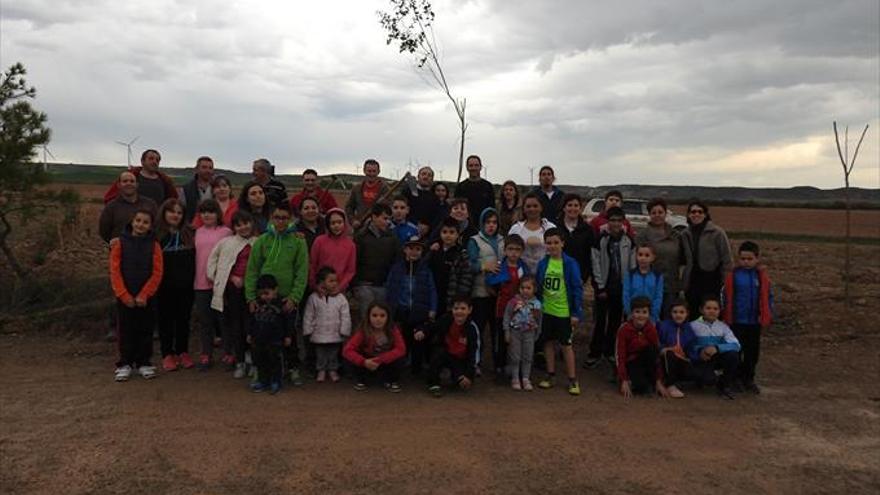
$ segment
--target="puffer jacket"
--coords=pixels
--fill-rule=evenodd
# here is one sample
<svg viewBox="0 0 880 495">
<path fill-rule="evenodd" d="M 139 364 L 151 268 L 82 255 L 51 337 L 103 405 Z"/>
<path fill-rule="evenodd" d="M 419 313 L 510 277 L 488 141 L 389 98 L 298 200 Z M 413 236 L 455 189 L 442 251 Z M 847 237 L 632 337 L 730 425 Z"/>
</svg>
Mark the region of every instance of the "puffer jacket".
<svg viewBox="0 0 880 495">
<path fill-rule="evenodd" d="M 489 287 L 486 282 L 486 274 L 483 268 L 490 263 L 497 263 L 502 257 L 504 250 L 503 238 L 498 234 L 491 236 L 486 233 L 484 229 L 485 220 L 490 213 L 498 214 L 494 208 L 485 208 L 480 216 L 480 232 L 469 239 L 467 245 L 467 249 L 470 262 L 471 271 L 474 275 L 473 285 L 471 293 L 472 297 L 477 298 L 489 297 Z"/>
<path fill-rule="evenodd" d="M 305 305 L 303 325 L 303 335 L 310 337 L 310 342 L 317 344 L 331 344 L 340 343 L 351 334 L 351 324 L 349 303 L 343 294 L 338 294 L 331 296 L 323 296 L 315 292 L 310 295 Z"/>
</svg>

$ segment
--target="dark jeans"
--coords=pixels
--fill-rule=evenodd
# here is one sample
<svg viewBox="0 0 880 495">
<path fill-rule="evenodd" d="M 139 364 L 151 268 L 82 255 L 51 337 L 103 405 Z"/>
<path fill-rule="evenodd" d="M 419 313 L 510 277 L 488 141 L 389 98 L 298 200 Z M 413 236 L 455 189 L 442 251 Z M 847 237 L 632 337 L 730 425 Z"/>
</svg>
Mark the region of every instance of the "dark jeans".
<svg viewBox="0 0 880 495">
<path fill-rule="evenodd" d="M 675 385 L 683 381 L 696 381 L 698 377 L 695 369 L 692 363 L 688 360 L 680 357 L 671 352 L 664 352 L 660 358 L 664 374 L 664 384 L 667 386 Z"/>
<path fill-rule="evenodd" d="M 391 363 L 380 365 L 375 371 L 371 371 L 363 366 L 355 367 L 356 382 L 365 384 L 370 382 L 373 378 L 378 378 L 383 384 L 394 383 L 398 382 L 400 378 L 400 371 L 402 364 L 402 359 Z"/>
<path fill-rule="evenodd" d="M 719 389 L 728 388 L 736 376 L 737 369 L 739 362 L 739 353 L 734 351 L 730 351 L 722 353 L 717 353 L 708 361 L 700 361 L 693 365 L 699 377 L 698 384 L 705 385 L 710 385 L 714 383 Z M 722 369 L 722 376 L 716 377 L 715 372 L 716 369 Z"/>
<path fill-rule="evenodd" d="M 732 329 L 741 346 L 741 361 L 739 369 L 739 377 L 745 385 L 750 385 L 754 383 L 756 367 L 759 359 L 760 351 L 761 325 L 757 324 L 752 325 L 742 324 L 733 324 Z"/>
<path fill-rule="evenodd" d="M 594 329 L 590 344 L 590 348 L 589 357 L 596 358 L 603 356 L 612 358 L 615 354 L 615 350 L 617 330 L 621 324 L 623 312 L 622 294 L 618 293 L 608 292 L 606 299 L 596 299 L 594 303 Z"/>
<path fill-rule="evenodd" d="M 162 356 L 177 355 L 188 352 L 188 348 L 190 333 L 190 323 L 194 298 L 194 292 L 191 286 L 182 288 L 176 288 L 160 287 L 157 296 L 158 318 L 161 350 Z"/>
<path fill-rule="evenodd" d="M 246 337 L 250 323 L 250 316 L 243 288 L 239 288 L 229 285 L 224 292 L 224 308 L 222 322 L 224 351 L 234 356 L 238 363 L 244 362 L 244 357 L 246 346 Z"/>
<path fill-rule="evenodd" d="M 200 350 L 202 354 L 212 355 L 214 338 L 220 335 L 221 331 L 221 326 L 222 314 L 211 307 L 211 301 L 213 294 L 213 290 L 195 290 L 195 303 L 199 324 Z"/>
<path fill-rule="evenodd" d="M 427 340 L 417 341 L 413 338 L 415 330 L 425 323 L 428 319 L 428 314 L 424 311 L 412 311 L 403 307 L 397 307 L 394 315 L 394 319 L 398 324 L 404 337 L 408 353 L 410 357 L 410 369 L 415 373 L 420 373 L 424 363 L 428 361 L 427 352 Z"/>
<path fill-rule="evenodd" d="M 115 366 L 119 367 L 127 365 L 134 367 L 150 366 L 153 347 L 153 336 L 156 319 L 156 307 L 154 299 L 150 299 L 146 307 L 139 307 L 129 308 L 117 299 L 117 305 L 119 320 L 119 333 L 118 338 L 119 360 Z"/>
<path fill-rule="evenodd" d="M 255 342 L 252 346 L 252 355 L 253 361 L 257 369 L 258 381 L 264 385 L 269 385 L 273 382 L 280 382 L 282 375 L 282 356 L 283 348 L 282 344 L 260 343 Z"/>
<path fill-rule="evenodd" d="M 488 336 L 489 334 L 493 363 L 493 367 L 497 370 L 505 370 L 507 361 L 507 347 L 504 339 L 504 335 L 501 331 L 499 322 L 495 315 L 497 297 L 474 298 L 472 301 L 473 307 L 472 319 L 477 325 L 480 335 L 481 342 L 486 333 L 485 329 L 488 324 L 489 328 Z M 481 356 L 477 355 L 477 365 L 482 362 Z"/>
<path fill-rule="evenodd" d="M 440 374 L 443 369 L 450 369 L 452 380 L 456 384 L 463 376 L 471 376 L 467 367 L 467 359 L 451 356 L 444 348 L 434 355 L 431 361 L 427 382 L 429 386 L 440 385 Z"/>
<path fill-rule="evenodd" d="M 635 394 L 641 394 L 652 393 L 656 381 L 657 349 L 653 347 L 649 347 L 642 350 L 635 359 L 626 363 L 627 374 L 631 383 L 631 391 Z"/>
</svg>

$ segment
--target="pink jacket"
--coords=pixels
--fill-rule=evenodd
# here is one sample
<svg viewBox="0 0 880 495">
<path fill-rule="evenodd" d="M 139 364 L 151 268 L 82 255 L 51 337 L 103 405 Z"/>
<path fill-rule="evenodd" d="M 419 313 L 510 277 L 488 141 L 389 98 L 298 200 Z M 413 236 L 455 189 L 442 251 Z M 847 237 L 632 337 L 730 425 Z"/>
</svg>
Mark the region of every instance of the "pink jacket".
<svg viewBox="0 0 880 495">
<path fill-rule="evenodd" d="M 353 278 L 356 270 L 356 246 L 349 234 L 346 220 L 346 226 L 341 235 L 335 236 L 330 233 L 329 224 L 330 214 L 339 212 L 345 217 L 345 212 L 337 207 L 329 211 L 325 217 L 326 227 L 326 232 L 316 238 L 310 250 L 309 286 L 315 290 L 315 276 L 320 268 L 324 266 L 330 266 L 335 270 L 339 283 L 339 292 L 345 292 Z"/>
<path fill-rule="evenodd" d="M 207 277 L 209 257 L 214 248 L 221 239 L 232 235 L 232 231 L 228 228 L 224 226 L 210 228 L 203 226 L 196 230 L 195 239 L 196 261 L 194 288 L 196 290 L 209 290 L 213 289 L 213 282 Z"/>
</svg>

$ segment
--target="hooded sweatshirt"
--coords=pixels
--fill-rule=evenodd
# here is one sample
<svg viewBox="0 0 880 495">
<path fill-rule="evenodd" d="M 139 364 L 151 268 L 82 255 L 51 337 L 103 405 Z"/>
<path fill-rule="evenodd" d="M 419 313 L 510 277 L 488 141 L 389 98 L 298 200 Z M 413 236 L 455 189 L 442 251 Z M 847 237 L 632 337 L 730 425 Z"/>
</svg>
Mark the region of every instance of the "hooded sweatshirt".
<svg viewBox="0 0 880 495">
<path fill-rule="evenodd" d="M 294 233 L 295 229 L 292 224 L 288 225 L 283 232 L 277 232 L 274 224 L 270 224 L 265 233 L 261 235 L 253 245 L 249 259 L 245 281 L 245 296 L 248 301 L 253 301 L 257 299 L 256 282 L 260 275 L 271 274 L 276 278 L 278 285 L 278 293 L 281 298 L 288 298 L 299 304 L 304 293 L 308 276 L 308 251 L 305 241 Z"/>
<path fill-rule="evenodd" d="M 497 215 L 497 211 L 492 207 L 484 209 L 480 215 L 480 232 L 468 239 L 467 248 L 472 272 L 475 276 L 472 291 L 472 298 L 484 298 L 490 296 L 486 280 L 486 276 L 483 272 L 483 267 L 490 263 L 496 263 L 501 259 L 504 248 L 503 243 L 503 237 L 498 234 L 492 235 L 487 234 L 485 230 L 485 221 L 489 214 Z"/>
<path fill-rule="evenodd" d="M 321 267 L 328 266 L 334 269 L 337 275 L 339 284 L 339 292 L 344 294 L 356 274 L 357 250 L 355 243 L 349 235 L 347 214 L 341 208 L 332 208 L 325 217 L 325 232 L 317 237 L 311 247 L 309 258 L 309 286 L 315 290 L 315 276 Z M 345 221 L 343 230 L 339 235 L 335 235 L 330 232 L 329 224 L 332 213 L 337 213 L 342 215 Z"/>
</svg>

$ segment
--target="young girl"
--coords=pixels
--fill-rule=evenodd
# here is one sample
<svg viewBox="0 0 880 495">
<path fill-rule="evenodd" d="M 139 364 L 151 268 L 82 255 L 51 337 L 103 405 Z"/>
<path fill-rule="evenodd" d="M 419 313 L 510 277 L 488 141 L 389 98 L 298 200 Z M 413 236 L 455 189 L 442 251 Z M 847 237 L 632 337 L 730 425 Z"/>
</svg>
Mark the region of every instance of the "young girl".
<svg viewBox="0 0 880 495">
<path fill-rule="evenodd" d="M 110 252 L 110 276 L 112 289 L 117 300 L 119 320 L 119 334 L 118 338 L 120 358 L 116 365 L 115 380 L 120 382 L 129 380 L 133 367 L 137 367 L 138 373 L 147 380 L 156 377 L 156 370 L 151 364 L 153 330 L 155 321 L 154 297 L 162 280 L 163 268 L 162 250 L 151 231 L 153 224 L 153 212 L 146 209 L 136 212 L 130 224 L 120 237 L 118 242 L 112 244 Z"/>
<path fill-rule="evenodd" d="M 249 320 L 247 303 L 244 294 L 244 281 L 251 248 L 255 240 L 252 215 L 245 211 L 237 211 L 232 217 L 231 222 L 235 235 L 221 239 L 211 252 L 207 267 L 207 278 L 213 281 L 211 308 L 223 314 L 222 320 L 224 356 L 221 360 L 230 368 L 234 368 L 233 378 L 242 378 L 246 375 L 245 358 L 246 337 Z"/>
<path fill-rule="evenodd" d="M 506 306 L 503 318 L 503 327 L 505 334 L 505 339 L 508 344 L 508 358 L 511 377 L 511 385 L 514 390 L 520 390 L 533 391 L 533 386 L 530 380 L 530 375 L 535 343 L 541 331 L 542 305 L 535 295 L 537 289 L 535 277 L 531 275 L 525 275 L 519 281 L 519 293 L 511 299 Z"/>
<path fill-rule="evenodd" d="M 522 258 L 528 267 L 530 273 L 535 273 L 539 262 L 543 259 L 546 253 L 544 241 L 544 232 L 556 226 L 546 219 L 542 218 L 543 206 L 537 193 L 531 192 L 525 196 L 522 205 L 524 220 L 515 223 L 509 230 L 508 235 L 516 234 L 523 238 L 526 246 Z"/>
<path fill-rule="evenodd" d="M 519 201 L 519 192 L 516 183 L 511 180 L 507 180 L 502 186 L 499 195 L 498 203 L 499 219 L 499 233 L 506 236 L 511 227 L 522 219 Z"/>
<path fill-rule="evenodd" d="M 238 209 L 238 203 L 231 193 L 231 184 L 228 178 L 222 175 L 215 175 L 211 183 L 212 196 L 218 203 L 223 213 L 222 220 L 224 225 L 232 225 L 232 217 Z M 201 216 L 197 215 L 193 219 L 192 224 L 193 230 L 202 226 Z"/>
<path fill-rule="evenodd" d="M 631 313 L 631 301 L 635 298 L 641 296 L 651 299 L 650 317 L 652 322 L 656 323 L 660 321 L 660 314 L 663 302 L 664 282 L 663 276 L 660 272 L 653 270 L 652 265 L 655 259 L 654 247 L 646 244 L 638 246 L 636 252 L 636 267 L 631 270 L 623 276 L 623 311 L 626 319 Z"/>
<path fill-rule="evenodd" d="M 238 209 L 249 212 L 253 216 L 254 222 L 255 235 L 259 235 L 266 231 L 271 213 L 269 201 L 267 199 L 263 186 L 256 182 L 251 181 L 245 184 L 241 191 L 238 201 Z"/>
<path fill-rule="evenodd" d="M 310 252 L 310 280 L 309 287 L 314 290 L 318 284 L 315 278 L 317 271 L 324 266 L 332 267 L 338 279 L 339 292 L 344 293 L 354 277 L 356 268 L 356 247 L 354 242 L 348 234 L 347 229 L 348 222 L 344 210 L 337 208 L 330 209 L 325 217 L 326 233 L 317 237 Z"/>
<path fill-rule="evenodd" d="M 216 200 L 206 199 L 199 204 L 197 212 L 204 224 L 196 230 L 195 239 L 196 262 L 194 286 L 195 292 L 195 302 L 200 328 L 201 353 L 199 359 L 199 369 L 206 370 L 211 364 L 214 338 L 221 334 L 221 314 L 211 307 L 213 295 L 213 284 L 208 277 L 208 260 L 214 248 L 221 239 L 232 235 L 232 230 L 222 225 L 222 212 Z M 228 363 L 228 357 L 224 362 Z"/>
<path fill-rule="evenodd" d="M 194 366 L 193 360 L 188 353 L 188 347 L 190 332 L 190 321 L 194 297 L 193 284 L 195 273 L 195 260 L 194 237 L 193 230 L 184 224 L 184 207 L 178 199 L 171 198 L 165 201 L 159 209 L 157 225 L 157 235 L 163 254 L 163 277 L 157 295 L 160 340 L 163 359 L 162 364 L 164 371 L 176 371 L 179 365 L 188 369 Z"/>
<path fill-rule="evenodd" d="M 664 390 L 660 390 L 662 395 L 673 398 L 683 398 L 684 394 L 676 385 L 682 381 L 697 379 L 693 364 L 699 360 L 699 354 L 695 352 L 696 337 L 688 320 L 688 306 L 686 300 L 678 299 L 672 302 L 670 308 L 670 317 L 659 324 L 658 329 L 660 350 L 659 365 L 663 378 Z"/>
<path fill-rule="evenodd" d="M 378 376 L 388 390 L 395 393 L 400 392 L 399 379 L 402 358 L 406 355 L 406 348 L 403 337 L 399 329 L 392 324 L 390 309 L 382 302 L 372 302 L 367 309 L 367 317 L 358 330 L 345 345 L 343 351 L 343 357 L 356 367 L 356 384 L 354 388 L 358 391 L 366 391 L 368 378 L 372 376 Z"/>
<path fill-rule="evenodd" d="M 328 372 L 332 382 L 338 382 L 340 377 L 337 371 L 339 367 L 338 357 L 342 341 L 351 334 L 350 308 L 347 300 L 344 295 L 339 292 L 340 285 L 335 271 L 332 267 L 324 266 L 318 270 L 315 276 L 316 290 L 308 298 L 304 312 L 303 335 L 310 336 L 310 342 L 314 345 L 316 357 L 317 382 L 325 382 Z"/>
<path fill-rule="evenodd" d="M 445 183 L 439 182 L 435 182 L 432 187 L 432 190 L 439 204 L 438 209 L 438 218 L 444 218 L 449 215 L 450 208 L 449 201 L 449 190 Z"/>
</svg>

